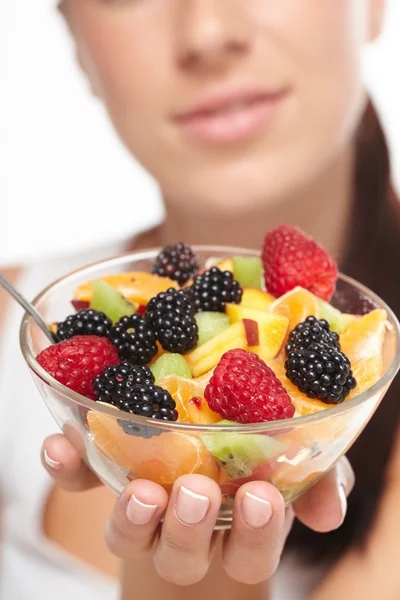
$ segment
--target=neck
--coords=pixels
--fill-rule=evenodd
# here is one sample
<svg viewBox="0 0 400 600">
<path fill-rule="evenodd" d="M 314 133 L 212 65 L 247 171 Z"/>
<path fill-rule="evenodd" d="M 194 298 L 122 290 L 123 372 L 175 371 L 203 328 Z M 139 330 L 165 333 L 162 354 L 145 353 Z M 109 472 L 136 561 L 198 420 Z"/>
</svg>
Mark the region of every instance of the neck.
<svg viewBox="0 0 400 600">
<path fill-rule="evenodd" d="M 285 199 L 271 206 L 266 205 L 257 210 L 231 218 L 217 215 L 201 216 L 197 215 L 194 220 L 190 213 L 177 208 L 173 202 L 169 203 L 166 198 L 167 217 L 159 232 L 159 245 L 181 241 L 193 244 L 213 244 L 252 248 L 260 248 L 266 232 L 282 223 L 296 225 L 319 241 L 339 262 L 342 257 L 347 237 L 353 197 L 354 148 L 349 146 L 338 158 L 312 185 Z"/>
</svg>

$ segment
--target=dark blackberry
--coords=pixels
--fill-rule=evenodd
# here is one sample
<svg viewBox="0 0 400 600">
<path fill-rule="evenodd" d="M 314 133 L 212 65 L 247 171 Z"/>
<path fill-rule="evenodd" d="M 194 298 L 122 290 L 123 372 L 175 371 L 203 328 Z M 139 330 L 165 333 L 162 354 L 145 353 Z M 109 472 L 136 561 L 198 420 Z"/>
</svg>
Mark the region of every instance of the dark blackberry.
<svg viewBox="0 0 400 600">
<path fill-rule="evenodd" d="M 114 366 L 108 367 L 93 381 L 93 387 L 97 400 L 112 404 L 118 408 L 129 397 L 129 393 L 133 386 L 142 385 L 150 385 L 154 384 L 154 377 L 151 371 L 147 366 L 141 365 L 132 365 L 126 362 L 124 362 Z"/>
<path fill-rule="evenodd" d="M 318 399 L 328 404 L 337 404 L 343 402 L 350 392 L 357 385 L 352 373 L 350 361 L 347 356 L 334 347 L 319 343 L 312 343 L 306 348 L 296 349 L 290 352 L 285 363 L 286 375 L 291 382 L 302 392 L 312 399 Z"/>
<path fill-rule="evenodd" d="M 151 385 L 133 385 L 124 395 L 124 400 L 120 402 L 119 406 L 120 410 L 132 414 L 165 421 L 174 422 L 178 419 L 178 413 L 176 410 L 176 404 L 168 391 L 156 385 Z M 144 437 L 152 437 L 166 432 L 162 429 L 153 428 L 147 425 L 142 425 L 121 420 L 117 420 L 125 432 L 129 435 Z"/>
<path fill-rule="evenodd" d="M 147 304 L 146 320 L 154 331 L 158 340 L 162 346 L 164 350 L 174 353 L 185 354 L 196 347 L 198 340 L 198 329 L 194 314 L 193 307 L 185 291 L 170 288 L 167 292 L 160 293 Z"/>
<path fill-rule="evenodd" d="M 58 341 L 63 341 L 75 336 L 86 335 L 93 335 L 101 337 L 107 337 L 112 327 L 112 322 L 104 313 L 96 311 L 92 309 L 84 309 L 73 315 L 68 316 L 65 320 L 57 325 L 57 330 L 56 334 Z"/>
<path fill-rule="evenodd" d="M 323 343 L 340 351 L 339 335 L 335 332 L 331 331 L 329 323 L 325 319 L 319 320 L 314 316 L 308 316 L 306 320 L 298 324 L 291 332 L 285 349 L 287 355 L 294 350 L 299 349 L 306 349 L 313 343 Z"/>
<path fill-rule="evenodd" d="M 167 246 L 159 253 L 153 266 L 153 273 L 164 277 L 168 277 L 182 285 L 186 283 L 199 269 L 198 259 L 196 255 L 189 245 L 183 243 L 179 243 Z"/>
<path fill-rule="evenodd" d="M 138 314 L 122 317 L 115 326 L 110 329 L 109 338 L 113 345 L 117 347 L 121 360 L 125 360 L 132 364 L 143 365 L 151 361 L 157 353 L 156 338 L 154 333 L 142 316 Z"/>
<path fill-rule="evenodd" d="M 233 274 L 229 271 L 222 272 L 218 267 L 212 267 L 211 269 L 200 275 L 195 278 L 193 285 L 187 288 L 186 292 L 191 300 L 196 312 L 203 312 L 207 311 L 220 312 L 224 312 L 226 303 L 231 303 L 240 304 L 242 296 L 242 290 L 239 283 L 234 279 Z"/>
</svg>

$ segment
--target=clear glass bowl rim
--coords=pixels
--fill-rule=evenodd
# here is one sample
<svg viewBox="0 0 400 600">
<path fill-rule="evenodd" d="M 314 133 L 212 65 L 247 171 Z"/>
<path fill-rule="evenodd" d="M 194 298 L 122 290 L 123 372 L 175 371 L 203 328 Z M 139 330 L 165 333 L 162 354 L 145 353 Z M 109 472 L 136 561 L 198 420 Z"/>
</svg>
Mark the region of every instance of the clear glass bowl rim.
<svg viewBox="0 0 400 600">
<path fill-rule="evenodd" d="M 340 273 L 339 278 L 360 291 L 381 308 L 386 310 L 394 325 L 396 340 L 396 345 L 393 360 L 385 373 L 372 387 L 348 401 L 343 403 L 313 414 L 284 420 L 251 424 L 236 424 L 231 426 L 214 424 L 206 426 L 173 422 L 162 422 L 129 414 L 103 404 L 96 403 L 62 385 L 47 373 L 36 360 L 29 343 L 29 325 L 31 318 L 26 312 L 23 317 L 20 329 L 20 345 L 22 353 L 28 365 L 48 386 L 74 403 L 87 409 L 104 415 L 145 426 L 149 426 L 162 430 L 188 433 L 193 432 L 206 432 L 231 431 L 247 433 L 261 432 L 265 433 L 304 425 L 346 412 L 366 401 L 390 384 L 400 368 L 400 325 L 396 316 L 390 308 L 380 297 L 363 285 L 351 278 Z M 86 272 L 90 281 L 90 272 L 96 270 L 101 267 L 105 269 L 140 261 L 154 259 L 159 252 L 161 248 L 151 248 L 144 251 L 136 251 L 95 262 L 75 270 L 59 278 L 51 283 L 35 297 L 32 303 L 35 307 L 67 282 Z M 258 250 L 245 249 L 233 246 L 197 245 L 192 248 L 199 253 L 206 253 L 210 256 L 218 256 L 218 252 L 225 254 L 255 256 L 260 254 Z"/>
</svg>

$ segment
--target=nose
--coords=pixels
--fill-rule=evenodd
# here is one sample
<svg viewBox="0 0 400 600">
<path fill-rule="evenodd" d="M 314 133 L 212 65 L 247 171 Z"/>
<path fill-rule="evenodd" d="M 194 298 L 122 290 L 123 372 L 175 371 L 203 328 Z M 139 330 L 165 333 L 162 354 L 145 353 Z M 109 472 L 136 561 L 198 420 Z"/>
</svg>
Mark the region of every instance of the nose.
<svg viewBox="0 0 400 600">
<path fill-rule="evenodd" d="M 250 0 L 182 0 L 179 15 L 176 39 L 178 61 L 181 67 L 186 69 L 209 70 L 223 69 L 232 59 L 237 58 L 247 52 L 250 46 L 252 28 L 251 19 L 246 8 L 246 4 Z"/>
</svg>

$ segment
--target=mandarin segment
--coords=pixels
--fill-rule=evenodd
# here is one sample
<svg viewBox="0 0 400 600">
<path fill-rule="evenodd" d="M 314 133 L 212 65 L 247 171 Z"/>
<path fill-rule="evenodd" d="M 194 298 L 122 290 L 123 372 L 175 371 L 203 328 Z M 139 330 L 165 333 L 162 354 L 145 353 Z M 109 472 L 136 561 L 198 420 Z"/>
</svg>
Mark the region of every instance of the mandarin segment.
<svg viewBox="0 0 400 600">
<path fill-rule="evenodd" d="M 208 452 L 198 436 L 175 432 L 167 432 L 149 439 L 128 435 L 123 431 L 116 419 L 94 412 L 89 412 L 87 416 L 89 428 L 95 444 L 102 453 L 128 471 L 136 478 L 145 478 L 165 486 L 171 485 L 179 476 L 186 474 L 201 474 L 207 476 L 216 481 L 219 477 L 219 469 L 214 459 Z"/>
<path fill-rule="evenodd" d="M 130 272 L 102 277 L 101 280 L 105 282 L 122 294 L 125 299 L 139 304 L 144 306 L 147 305 L 151 298 L 155 296 L 160 292 L 164 292 L 171 288 L 179 289 L 179 284 L 166 277 L 162 277 L 143 272 Z M 78 287 L 75 292 L 74 299 L 79 301 L 90 302 L 92 298 L 92 280 Z"/>
<path fill-rule="evenodd" d="M 205 386 L 194 380 L 190 380 L 178 377 L 174 375 L 171 375 L 159 380 L 158 384 L 169 392 L 176 403 L 176 409 L 179 415 L 178 422 L 206 425 L 214 424 L 221 420 L 221 417 L 210 409 L 204 397 L 204 392 Z"/>
<path fill-rule="evenodd" d="M 270 306 L 270 311 L 274 313 L 282 315 L 289 318 L 289 332 L 293 330 L 298 324 L 304 321 L 309 316 L 314 316 L 319 318 L 319 306 L 317 298 L 310 292 L 300 287 L 297 287 L 276 300 Z"/>
<path fill-rule="evenodd" d="M 387 326 L 387 315 L 386 310 L 376 309 L 349 324 L 344 334 L 340 336 L 341 349 L 347 355 L 351 362 L 353 374 L 357 382 L 357 387 L 350 393 L 350 398 L 361 393 L 376 383 L 382 375 L 383 365 L 382 353 L 384 340 Z"/>
</svg>

